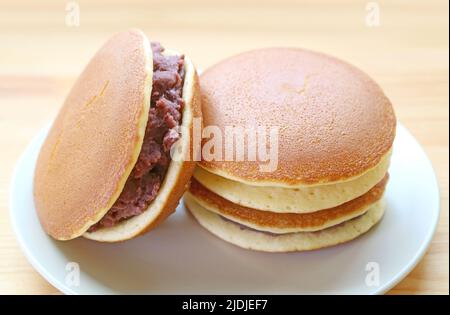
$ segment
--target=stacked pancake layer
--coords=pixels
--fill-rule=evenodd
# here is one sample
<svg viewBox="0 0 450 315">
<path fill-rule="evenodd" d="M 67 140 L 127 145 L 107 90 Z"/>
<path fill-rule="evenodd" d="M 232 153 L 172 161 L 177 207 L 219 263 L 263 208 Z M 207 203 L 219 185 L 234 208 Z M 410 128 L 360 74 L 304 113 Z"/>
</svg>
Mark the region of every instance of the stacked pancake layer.
<svg viewBox="0 0 450 315">
<path fill-rule="evenodd" d="M 366 232 L 380 220 L 384 212 L 383 196 L 388 179 L 387 169 L 389 160 L 388 153 L 377 166 L 360 176 L 343 182 L 291 188 L 270 186 L 252 186 L 214 174 L 198 166 L 184 200 L 186 206 L 202 226 L 217 236 L 236 245 L 250 249 L 274 252 L 301 251 L 331 246 L 351 240 Z"/>
</svg>

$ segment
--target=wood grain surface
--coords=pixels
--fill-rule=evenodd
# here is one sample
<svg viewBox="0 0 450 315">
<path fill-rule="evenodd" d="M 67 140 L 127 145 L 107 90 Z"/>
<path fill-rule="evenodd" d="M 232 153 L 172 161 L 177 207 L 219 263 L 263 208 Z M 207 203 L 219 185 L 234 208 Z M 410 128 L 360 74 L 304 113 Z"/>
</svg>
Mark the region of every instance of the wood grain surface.
<svg viewBox="0 0 450 315">
<path fill-rule="evenodd" d="M 9 185 L 14 165 L 23 150 L 37 132 L 53 118 L 75 78 L 99 46 L 113 33 L 132 27 L 140 27 L 152 38 L 159 40 L 167 47 L 173 47 L 188 54 L 200 68 L 204 69 L 225 57 L 250 49 L 272 46 L 287 46 L 302 47 L 329 53 L 352 63 L 366 71 L 382 86 L 394 105 L 398 118 L 414 135 L 423 146 L 432 162 L 439 180 L 441 195 L 441 213 L 439 226 L 431 246 L 422 261 L 403 281 L 390 291 L 391 294 L 449 294 L 449 189 L 448 184 L 449 162 L 449 89 L 448 40 L 449 30 L 448 1 L 340 1 L 326 0 L 312 1 L 274 0 L 244 1 L 240 0 L 166 1 L 42 1 L 0 0 L 0 267 L 0 293 L 51 294 L 59 292 L 44 280 L 29 264 L 20 250 L 11 229 L 8 202 Z M 68 16 L 74 3 L 80 7 L 79 26 L 74 25 Z M 379 25 L 370 24 L 373 11 L 374 5 L 379 7 Z"/>
</svg>

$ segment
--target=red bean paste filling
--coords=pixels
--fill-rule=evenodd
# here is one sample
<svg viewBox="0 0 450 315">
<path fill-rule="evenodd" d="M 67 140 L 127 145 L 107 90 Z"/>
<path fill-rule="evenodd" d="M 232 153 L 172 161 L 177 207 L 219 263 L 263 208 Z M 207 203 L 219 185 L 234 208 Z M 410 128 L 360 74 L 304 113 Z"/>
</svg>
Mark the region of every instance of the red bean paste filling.
<svg viewBox="0 0 450 315">
<path fill-rule="evenodd" d="M 118 199 L 102 219 L 90 228 L 90 232 L 105 227 L 111 227 L 124 220 L 140 214 L 146 210 L 151 202 L 155 199 L 160 188 L 170 163 L 170 150 L 172 146 L 180 137 L 179 131 L 184 103 L 182 99 L 182 90 L 184 78 L 184 56 L 166 56 L 162 55 L 164 48 L 156 42 L 151 44 L 153 53 L 153 82 L 150 109 L 141 151 L 137 161 Z"/>
</svg>

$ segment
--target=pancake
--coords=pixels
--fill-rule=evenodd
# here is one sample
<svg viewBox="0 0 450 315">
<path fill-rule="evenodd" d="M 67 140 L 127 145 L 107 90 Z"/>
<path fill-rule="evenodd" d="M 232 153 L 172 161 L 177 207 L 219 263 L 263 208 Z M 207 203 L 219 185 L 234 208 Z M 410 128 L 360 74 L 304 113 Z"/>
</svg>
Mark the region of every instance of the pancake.
<svg viewBox="0 0 450 315">
<path fill-rule="evenodd" d="M 350 181 L 347 181 L 324 185 L 305 186 L 293 188 L 262 186 L 257 186 L 249 185 L 222 177 L 209 172 L 198 166 L 194 172 L 194 178 L 209 190 L 224 198 L 236 204 L 255 209 L 281 213 L 308 213 L 330 208 L 335 207 L 358 197 L 366 193 L 374 186 L 383 179 L 386 174 L 389 165 L 390 155 L 390 150 L 381 160 L 379 164 L 364 174 Z"/>
<path fill-rule="evenodd" d="M 258 231 L 244 227 L 238 224 L 223 218 L 211 211 L 205 209 L 188 196 L 185 196 L 184 201 L 187 208 L 199 223 L 210 232 L 220 238 L 230 243 L 246 249 L 269 252 L 281 252 L 304 251 L 313 250 L 331 246 L 350 241 L 365 233 L 380 221 L 384 213 L 385 204 L 383 199 L 377 202 L 370 207 L 365 214 L 335 226 L 316 232 L 304 232 L 284 234 L 274 234 Z"/>
<path fill-rule="evenodd" d="M 119 33 L 108 41 L 94 56 L 75 83 L 64 103 L 41 149 L 36 168 L 34 182 L 34 193 L 36 206 L 41 224 L 50 235 L 60 240 L 67 240 L 81 235 L 92 225 L 102 218 L 111 207 L 121 192 L 129 175 L 135 164 L 139 155 L 146 127 L 150 103 L 150 91 L 152 83 L 152 66 L 153 62 L 150 45 L 144 34 L 136 31 Z"/>
<path fill-rule="evenodd" d="M 361 215 L 365 213 L 371 206 L 382 198 L 388 178 L 387 174 L 383 179 L 365 194 L 357 198 L 347 202 L 339 206 L 311 213 L 304 214 L 288 213 L 276 213 L 249 208 L 234 204 L 212 192 L 207 189 L 194 179 L 192 181 L 189 189 L 186 193 L 192 199 L 204 208 L 232 221 L 259 231 L 264 231 L 279 234 L 298 232 L 308 232 L 322 230 L 349 220 Z"/>
<path fill-rule="evenodd" d="M 208 161 L 204 158 L 199 164 L 205 169 L 222 177 L 249 185 L 296 188 L 300 186 L 336 183 L 349 180 L 361 175 L 378 165 L 391 148 L 395 134 L 396 120 L 391 103 L 377 84 L 363 72 L 344 62 L 326 55 L 305 50 L 290 48 L 270 48 L 247 52 L 222 61 L 205 71 L 200 78 L 201 85 L 204 121 L 204 126 L 215 125 L 224 133 L 225 126 L 262 126 L 266 128 L 275 127 L 279 128 L 277 168 L 272 172 L 261 172 L 260 167 L 263 161 Z"/>
</svg>

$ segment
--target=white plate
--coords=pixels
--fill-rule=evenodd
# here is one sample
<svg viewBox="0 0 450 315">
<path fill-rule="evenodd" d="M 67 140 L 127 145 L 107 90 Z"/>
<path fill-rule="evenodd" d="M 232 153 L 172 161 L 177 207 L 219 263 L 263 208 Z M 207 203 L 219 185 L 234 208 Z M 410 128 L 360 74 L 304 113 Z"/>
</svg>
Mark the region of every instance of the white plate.
<svg viewBox="0 0 450 315">
<path fill-rule="evenodd" d="M 67 294 L 124 293 L 196 294 L 374 294 L 386 292 L 410 272 L 424 254 L 433 236 L 439 217 L 439 194 L 435 176 L 431 165 L 423 150 L 413 137 L 403 126 L 399 125 L 393 153 L 387 195 L 388 208 L 382 221 L 368 233 L 352 242 L 331 248 L 311 252 L 278 254 L 257 252 L 241 249 L 216 238 L 196 223 L 180 204 L 175 214 L 159 227 L 142 237 L 119 244 L 104 244 L 82 239 L 65 242 L 55 241 L 46 235 L 39 224 L 34 207 L 32 193 L 32 179 L 37 155 L 48 129 L 43 131 L 28 147 L 19 161 L 12 181 L 10 205 L 12 222 L 18 240 L 26 256 L 39 273 L 58 289 Z M 68 262 L 76 262 L 79 267 L 79 282 L 77 282 L 77 268 Z"/>
</svg>

